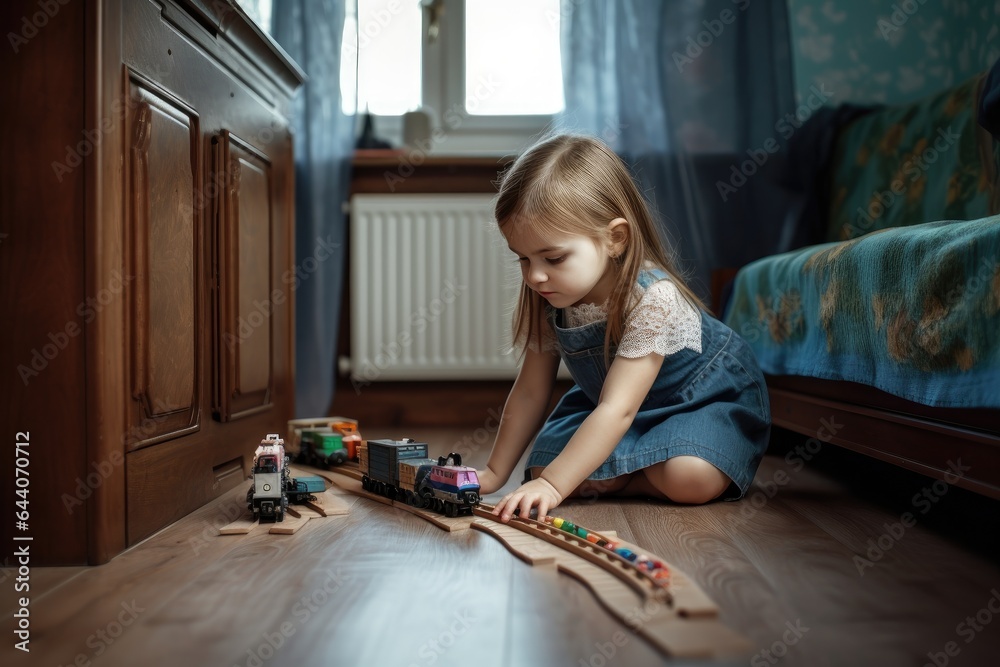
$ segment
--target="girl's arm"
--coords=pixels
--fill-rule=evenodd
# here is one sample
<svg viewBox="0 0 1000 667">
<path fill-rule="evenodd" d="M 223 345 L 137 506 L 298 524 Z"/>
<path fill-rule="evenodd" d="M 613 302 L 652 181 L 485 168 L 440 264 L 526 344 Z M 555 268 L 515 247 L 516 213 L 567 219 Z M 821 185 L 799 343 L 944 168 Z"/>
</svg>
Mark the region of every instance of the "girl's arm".
<svg viewBox="0 0 1000 667">
<path fill-rule="evenodd" d="M 494 445 L 485 471 L 479 474 L 482 494 L 493 493 L 505 484 L 530 441 L 540 428 L 552 394 L 559 362 L 559 356 L 548 352 L 537 352 L 527 349 L 524 360 L 504 407 Z"/>
<path fill-rule="evenodd" d="M 538 505 L 538 517 L 543 516 L 571 493 L 606 460 L 628 429 L 657 376 L 663 361 L 663 355 L 652 353 L 637 359 L 615 357 L 605 381 L 597 407 L 583 422 L 564 449 L 544 470 L 539 478 L 527 483 L 501 500 L 494 510 L 504 521 L 508 520 L 516 508 L 520 508 L 520 515 L 527 517 L 532 507 Z"/>
</svg>

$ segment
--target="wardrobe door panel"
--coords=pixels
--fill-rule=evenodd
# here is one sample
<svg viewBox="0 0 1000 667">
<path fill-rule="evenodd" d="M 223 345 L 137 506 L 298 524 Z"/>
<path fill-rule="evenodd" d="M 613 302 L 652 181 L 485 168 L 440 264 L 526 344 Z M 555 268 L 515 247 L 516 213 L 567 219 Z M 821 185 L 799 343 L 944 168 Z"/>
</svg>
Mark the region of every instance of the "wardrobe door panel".
<svg viewBox="0 0 1000 667">
<path fill-rule="evenodd" d="M 272 407 L 274 339 L 273 307 L 282 305 L 286 299 L 285 293 L 273 286 L 272 211 L 273 204 L 271 163 L 265 155 L 230 132 L 224 130 L 214 140 L 216 182 L 224 184 L 216 205 L 218 236 L 217 263 L 218 287 L 216 339 L 218 366 L 216 370 L 216 415 L 222 421 L 229 421 Z"/>
<path fill-rule="evenodd" d="M 124 288 L 128 294 L 130 381 L 133 403 L 126 447 L 134 449 L 195 431 L 199 428 L 199 391 L 202 361 L 199 352 L 201 221 L 194 204 L 201 179 L 198 113 L 162 88 L 133 74 L 129 82 L 127 117 L 128 162 L 126 195 L 128 275 L 122 277 L 122 286 L 108 285 L 109 292 Z"/>
</svg>

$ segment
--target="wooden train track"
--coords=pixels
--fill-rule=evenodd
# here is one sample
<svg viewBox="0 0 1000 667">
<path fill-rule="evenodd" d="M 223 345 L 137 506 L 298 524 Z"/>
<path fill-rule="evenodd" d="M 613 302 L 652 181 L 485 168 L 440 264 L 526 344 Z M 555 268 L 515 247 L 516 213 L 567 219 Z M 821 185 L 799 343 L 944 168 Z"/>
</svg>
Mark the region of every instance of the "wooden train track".
<svg viewBox="0 0 1000 667">
<path fill-rule="evenodd" d="M 673 603 L 674 591 L 678 586 L 686 592 L 682 604 L 684 615 L 702 615 L 715 609 L 714 604 L 695 585 L 686 585 L 687 577 L 672 567 L 670 579 L 657 581 L 648 571 L 641 570 L 624 557 L 613 551 L 597 545 L 580 536 L 558 528 L 552 524 L 528 518 L 513 517 L 507 524 L 536 538 L 543 540 L 589 561 L 620 579 L 642 596 Z M 458 517 L 443 523 L 440 514 L 413 507 L 398 501 L 389 501 L 385 498 L 362 490 L 363 494 L 374 499 L 390 502 L 395 506 L 424 517 L 443 528 L 450 531 L 466 527 L 476 527 L 475 523 L 466 518 Z M 643 549 L 614 537 L 588 530 L 588 532 L 635 553 L 645 553 Z M 472 511 L 475 516 L 499 523 L 499 518 L 492 513 L 494 506 L 487 503 L 482 503 Z M 355 467 L 340 466 L 334 472 L 338 475 L 345 475 L 360 480 L 362 473 Z M 326 477 L 330 482 L 337 483 L 335 478 Z"/>
<path fill-rule="evenodd" d="M 310 519 L 345 515 L 349 513 L 349 504 L 333 493 L 331 488 L 327 488 L 324 492 L 315 494 L 303 503 L 288 505 L 284 521 L 262 524 L 249 509 L 244 509 L 240 517 L 219 529 L 219 535 L 248 535 L 259 527 L 268 526 L 268 534 L 293 534 L 303 527 Z M 301 476 L 301 471 L 295 471 Z M 326 478 L 328 482 L 332 483 L 330 479 Z"/>
<path fill-rule="evenodd" d="M 341 466 L 333 470 L 313 471 L 346 491 L 413 513 L 450 532 L 470 528 L 491 535 L 515 555 L 533 566 L 555 566 L 558 571 L 579 581 L 588 588 L 609 612 L 665 655 L 680 657 L 748 657 L 752 651 L 751 644 L 720 621 L 718 608 L 699 586 L 682 572 L 665 562 L 671 574 L 666 581 L 654 579 L 619 554 L 543 521 L 516 517 L 504 524 L 492 512 L 493 506 L 481 503 L 472 516 L 449 518 L 368 492 L 361 488 L 361 473 L 357 468 Z M 646 551 L 611 535 L 587 530 L 637 554 Z"/>
<path fill-rule="evenodd" d="M 669 579 L 656 580 L 647 572 L 638 568 L 631 562 L 617 553 L 577 535 L 561 529 L 552 524 L 528 518 L 513 517 L 508 524 L 539 539 L 549 542 L 595 564 L 623 581 L 645 597 L 650 597 L 663 601 L 670 602 L 672 597 Z M 604 536 L 596 531 L 587 531 L 592 534 L 601 536 L 603 540 L 628 549 L 634 553 L 643 553 L 642 549 L 614 537 Z M 493 506 L 482 502 L 473 512 L 477 516 L 494 521 L 500 521 L 498 517 L 492 514 Z"/>
</svg>

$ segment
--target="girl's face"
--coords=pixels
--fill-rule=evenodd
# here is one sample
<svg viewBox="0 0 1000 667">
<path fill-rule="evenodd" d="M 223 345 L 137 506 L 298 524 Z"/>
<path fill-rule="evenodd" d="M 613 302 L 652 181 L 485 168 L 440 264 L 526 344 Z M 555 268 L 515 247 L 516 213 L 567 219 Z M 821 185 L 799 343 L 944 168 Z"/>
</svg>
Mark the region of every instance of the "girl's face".
<svg viewBox="0 0 1000 667">
<path fill-rule="evenodd" d="M 544 298 L 556 309 L 585 303 L 601 304 L 609 297 L 614 284 L 613 264 L 607 246 L 584 235 L 565 235 L 543 236 L 527 229 L 528 225 L 517 225 L 509 231 L 503 230 L 510 248 L 517 256 L 525 284 Z"/>
</svg>

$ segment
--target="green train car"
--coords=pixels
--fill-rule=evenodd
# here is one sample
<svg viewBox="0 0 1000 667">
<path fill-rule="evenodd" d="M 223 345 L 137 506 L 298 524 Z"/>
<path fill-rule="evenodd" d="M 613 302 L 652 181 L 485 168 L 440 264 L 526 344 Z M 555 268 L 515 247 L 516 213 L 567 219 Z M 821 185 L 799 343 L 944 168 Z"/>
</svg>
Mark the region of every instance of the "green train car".
<svg viewBox="0 0 1000 667">
<path fill-rule="evenodd" d="M 349 453 L 344 444 L 342 435 L 329 429 L 306 429 L 301 432 L 301 448 L 297 459 L 299 463 L 319 467 L 343 464 L 349 457 Z"/>
</svg>

